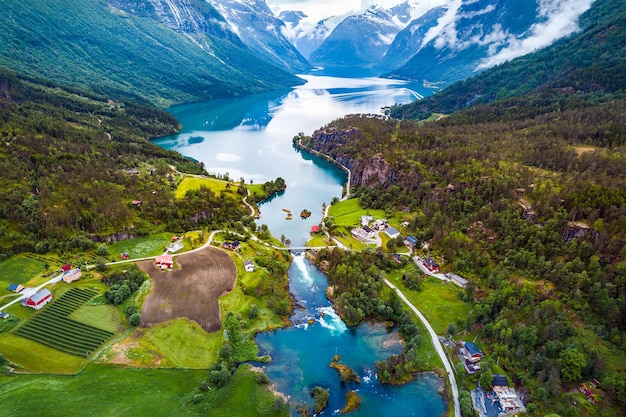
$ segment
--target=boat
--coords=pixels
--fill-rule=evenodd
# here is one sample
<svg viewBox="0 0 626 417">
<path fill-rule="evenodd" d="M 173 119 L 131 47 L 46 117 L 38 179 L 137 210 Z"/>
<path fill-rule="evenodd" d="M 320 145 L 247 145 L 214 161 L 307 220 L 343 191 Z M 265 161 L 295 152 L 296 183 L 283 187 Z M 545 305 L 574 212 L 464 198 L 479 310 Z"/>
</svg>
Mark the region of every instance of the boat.
<svg viewBox="0 0 626 417">
<path fill-rule="evenodd" d="M 289 212 L 287 215 L 286 220 L 291 220 L 292 218 L 292 214 Z"/>
<path fill-rule="evenodd" d="M 282 210 L 287 213 L 291 214 L 291 210 L 283 208 Z"/>
</svg>

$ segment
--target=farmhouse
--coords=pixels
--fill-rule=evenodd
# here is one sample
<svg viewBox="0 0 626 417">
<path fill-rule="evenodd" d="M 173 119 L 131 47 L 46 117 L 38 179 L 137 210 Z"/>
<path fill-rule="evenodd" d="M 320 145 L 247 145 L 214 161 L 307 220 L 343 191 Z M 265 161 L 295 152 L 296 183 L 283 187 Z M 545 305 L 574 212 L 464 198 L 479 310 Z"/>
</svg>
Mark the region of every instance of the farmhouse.
<svg viewBox="0 0 626 417">
<path fill-rule="evenodd" d="M 44 288 L 39 291 L 30 297 L 23 300 L 21 305 L 33 308 L 37 310 L 41 309 L 45 305 L 52 300 L 52 294 L 48 289 Z"/>
<path fill-rule="evenodd" d="M 165 255 L 157 256 L 155 260 L 155 264 L 157 268 L 166 269 L 172 269 L 173 267 L 173 260 L 171 255 L 165 254 L 163 254 Z"/>
<path fill-rule="evenodd" d="M 405 238 L 404 243 L 407 247 L 411 249 L 416 246 L 417 246 L 418 242 L 417 238 L 413 236 L 410 235 Z"/>
<path fill-rule="evenodd" d="M 245 260 L 244 263 L 244 267 L 247 272 L 254 272 L 255 269 L 254 262 L 250 260 Z"/>
<path fill-rule="evenodd" d="M 65 283 L 70 283 L 75 281 L 81 278 L 82 274 L 81 269 L 79 268 L 75 268 L 64 273 L 62 278 Z"/>
<path fill-rule="evenodd" d="M 240 242 L 238 241 L 234 241 L 232 242 L 224 242 L 222 245 L 223 248 L 231 250 L 236 251 L 240 248 Z"/>
<path fill-rule="evenodd" d="M 455 284 L 460 287 L 465 288 L 468 282 L 467 280 L 463 278 L 456 274 L 450 273 L 445 273 L 446 277 L 452 281 Z"/>
<path fill-rule="evenodd" d="M 466 355 L 467 359 L 473 363 L 479 362 L 482 358 L 484 355 L 480 350 L 474 343 L 470 342 L 464 342 L 464 346 L 466 351 Z"/>
<path fill-rule="evenodd" d="M 60 268 L 60 272 L 64 273 L 72 269 L 71 264 L 67 263 Z"/>
<path fill-rule="evenodd" d="M 434 273 L 439 272 L 439 264 L 436 263 L 431 257 L 424 259 L 423 258 L 422 263 L 429 271 Z"/>
<path fill-rule="evenodd" d="M 17 293 L 21 292 L 24 288 L 24 286 L 20 284 L 10 284 L 7 289 L 10 291 Z"/>
<path fill-rule="evenodd" d="M 0 312 L 0 319 L 5 319 L 9 317 L 9 314 L 4 312 Z"/>
</svg>

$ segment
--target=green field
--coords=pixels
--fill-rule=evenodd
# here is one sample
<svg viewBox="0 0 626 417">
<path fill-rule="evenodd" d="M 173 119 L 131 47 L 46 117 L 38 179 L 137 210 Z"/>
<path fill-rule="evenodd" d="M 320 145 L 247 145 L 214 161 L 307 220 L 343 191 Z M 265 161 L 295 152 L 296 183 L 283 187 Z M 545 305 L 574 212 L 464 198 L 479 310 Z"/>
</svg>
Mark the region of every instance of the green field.
<svg viewBox="0 0 626 417">
<path fill-rule="evenodd" d="M 61 374 L 72 374 L 78 372 L 87 362 L 86 358 L 68 354 L 10 333 L 6 334 L 2 334 L 0 338 L 0 352 L 20 368 L 36 373 L 47 373 L 51 372 Z"/>
<path fill-rule="evenodd" d="M 97 292 L 80 288 L 72 288 L 61 297 L 35 316 L 29 321 L 15 330 L 14 334 L 23 337 L 68 354 L 79 356 L 89 356 L 101 346 L 105 341 L 113 336 L 112 332 L 73 320 L 68 317 L 85 303 L 95 296 Z"/>
<path fill-rule="evenodd" d="M 108 416 L 158 417 L 185 416 L 237 417 L 242 416 L 287 416 L 286 412 L 273 411 L 274 401 L 272 393 L 264 386 L 255 381 L 255 375 L 246 364 L 240 367 L 229 384 L 219 390 L 215 389 L 203 393 L 204 399 L 198 404 L 191 404 L 188 400 L 197 390 L 201 381 L 207 379 L 207 371 L 123 368 L 106 365 L 90 365 L 77 376 L 23 375 L 16 377 L 0 377 L 0 417 L 13 417 L 17 415 L 52 415 L 77 417 Z"/>
<path fill-rule="evenodd" d="M 29 257 L 25 254 L 14 256 L 0 263 L 0 296 L 14 293 L 7 290 L 8 284 L 25 284 L 32 279 L 44 272 L 45 262 L 41 260 Z"/>
<path fill-rule="evenodd" d="M 120 253 L 128 252 L 131 259 L 162 255 L 166 248 L 171 242 L 173 234 L 171 233 L 160 233 L 134 239 L 121 241 L 117 242 L 109 247 L 109 252 L 114 260 L 120 260 Z"/>
<path fill-rule="evenodd" d="M 209 177 L 204 178 L 192 177 L 186 176 L 181 182 L 177 188 L 174 196 L 179 199 L 184 197 L 187 191 L 199 189 L 203 186 L 212 190 L 217 196 L 223 191 L 236 193 L 239 183 L 231 183 L 230 189 L 226 189 L 228 182 L 226 181 Z"/>
<path fill-rule="evenodd" d="M 207 333 L 196 323 L 187 319 L 177 319 L 154 326 L 147 330 L 144 337 L 149 340 L 163 357 L 171 366 L 190 369 L 203 369 L 210 368 L 212 364 L 216 362 L 218 352 L 222 345 L 222 331 Z"/>
<path fill-rule="evenodd" d="M 69 317 L 75 321 L 102 329 L 114 333 L 121 331 L 124 326 L 120 312 L 117 308 L 109 304 L 102 304 L 98 305 L 84 305 L 72 313 Z"/>
<path fill-rule="evenodd" d="M 328 216 L 333 218 L 334 222 L 339 226 L 350 227 L 360 226 L 361 216 L 365 215 L 369 215 L 373 216 L 374 220 L 387 218 L 386 217 L 384 210 L 379 210 L 363 209 L 360 204 L 358 199 L 354 198 L 354 199 L 345 200 L 332 205 L 329 210 Z"/>
<path fill-rule="evenodd" d="M 405 270 L 391 272 L 387 278 L 395 285 L 402 290 L 405 295 L 426 317 L 437 334 L 445 334 L 450 323 L 456 323 L 458 328 L 464 328 L 467 315 L 471 309 L 471 305 L 462 301 L 459 297 L 460 288 L 451 283 L 445 282 L 432 277 L 425 277 L 422 286 L 422 291 L 418 292 L 407 289 L 402 284 L 402 275 Z M 412 265 L 407 268 L 413 268 Z"/>
</svg>

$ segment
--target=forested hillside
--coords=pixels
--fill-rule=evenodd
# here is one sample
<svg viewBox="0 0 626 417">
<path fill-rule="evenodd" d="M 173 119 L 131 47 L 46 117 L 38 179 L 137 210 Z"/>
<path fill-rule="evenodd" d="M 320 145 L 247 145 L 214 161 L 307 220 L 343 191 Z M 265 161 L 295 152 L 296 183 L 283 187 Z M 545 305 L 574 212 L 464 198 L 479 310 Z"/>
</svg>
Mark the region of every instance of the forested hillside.
<svg viewBox="0 0 626 417">
<path fill-rule="evenodd" d="M 108 96 L 126 97 L 133 96 L 135 101 L 148 101 L 161 108 L 167 108 L 173 104 L 237 96 L 283 88 L 302 83 L 300 79 L 256 56 L 230 29 L 221 15 L 207 2 L 200 0 L 172 1 L 118 1 L 40 0 L 22 1 L 0 0 L 3 17 L 0 21 L 0 65 L 21 73 L 53 80 Z"/>
<path fill-rule="evenodd" d="M 626 0 L 596 0 L 591 7 L 581 18 L 580 24 L 584 29 L 581 33 L 559 41 L 549 47 L 535 53 L 524 56 L 485 71 L 478 76 L 457 83 L 424 100 L 418 101 L 406 106 L 396 106 L 390 111 L 393 118 L 426 119 L 433 113 L 449 113 L 480 104 L 492 103 L 496 101 L 520 96 L 532 92 L 539 93 L 556 88 L 564 88 L 581 93 L 595 93 L 600 95 L 617 91 L 623 91 L 626 86 Z"/>
<path fill-rule="evenodd" d="M 522 389 L 531 391 L 527 400 L 539 409 L 537 416 L 557 411 L 561 416 L 581 416 L 568 391 L 579 383 L 597 377 L 607 397 L 587 415 L 622 415 L 626 405 L 626 209 L 626 106 L 623 64 L 625 56 L 621 39 L 626 39 L 623 14 L 574 39 L 557 46 L 570 54 L 570 69 L 558 76 L 558 55 L 550 61 L 543 52 L 505 66 L 519 83 L 514 97 L 508 88 L 510 80 L 500 68 L 458 85 L 418 104 L 394 110 L 393 115 L 425 114 L 442 104 L 447 111 L 470 106 L 433 122 L 419 122 L 361 115 L 337 120 L 305 139 L 305 143 L 351 168 L 353 191 L 364 207 L 411 214 L 410 230 L 420 241 L 430 243 L 427 253 L 442 262 L 444 271 L 452 271 L 470 279 L 464 298 L 475 303 L 472 314 L 467 318 L 466 327 L 479 332 L 492 355 Z M 494 103 L 477 105 L 485 97 L 477 94 L 473 103 L 467 101 L 467 90 L 481 85 Z M 510 99 L 494 101 L 498 96 L 499 91 Z M 550 78 L 541 70 L 550 66 Z"/>
<path fill-rule="evenodd" d="M 86 250 L 94 246 L 94 241 L 121 232 L 131 235 L 140 235 L 164 226 L 172 230 L 191 228 L 199 224 L 218 225 L 231 219 L 239 219 L 242 213 L 238 201 L 231 198 L 221 198 L 206 190 L 194 191 L 184 200 L 175 200 L 172 188 L 175 179 L 170 165 L 187 172 L 202 173 L 202 166 L 175 153 L 165 150 L 151 143 L 148 138 L 176 132 L 179 123 L 168 114 L 151 107 L 119 101 L 19 75 L 2 68 L 0 75 L 0 186 L 4 191 L 0 196 L 0 259 L 24 251 L 36 252 Z"/>
</svg>

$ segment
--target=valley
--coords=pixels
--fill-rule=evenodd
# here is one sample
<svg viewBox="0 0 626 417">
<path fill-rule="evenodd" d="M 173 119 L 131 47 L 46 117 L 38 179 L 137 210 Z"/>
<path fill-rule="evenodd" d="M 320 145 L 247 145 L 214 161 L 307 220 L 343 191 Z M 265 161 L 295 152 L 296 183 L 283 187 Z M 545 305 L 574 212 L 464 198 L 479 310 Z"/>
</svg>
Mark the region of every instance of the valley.
<svg viewBox="0 0 626 417">
<path fill-rule="evenodd" d="M 566 2 L 484 0 L 349 2 L 325 8 L 310 0 L 145 0 L 88 2 L 56 0 L 1 4 L 7 17 L 0 22 L 0 297 L 0 415 L 39 414 L 46 407 L 61 415 L 295 416 L 349 414 L 355 416 L 486 416 L 615 417 L 624 415 L 626 396 L 626 200 L 625 1 L 585 0 Z"/>
</svg>

